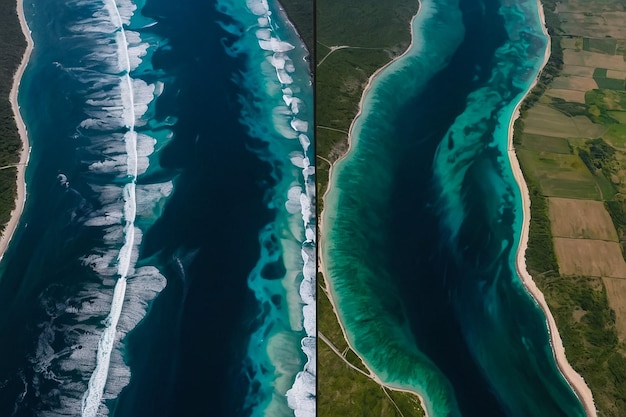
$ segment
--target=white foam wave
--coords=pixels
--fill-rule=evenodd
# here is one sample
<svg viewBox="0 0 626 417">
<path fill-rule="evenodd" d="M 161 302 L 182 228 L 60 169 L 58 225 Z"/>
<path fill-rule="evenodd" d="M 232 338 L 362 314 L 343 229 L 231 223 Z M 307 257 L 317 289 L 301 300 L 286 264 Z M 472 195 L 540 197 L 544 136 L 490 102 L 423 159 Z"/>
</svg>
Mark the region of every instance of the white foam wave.
<svg viewBox="0 0 626 417">
<path fill-rule="evenodd" d="M 104 326 L 97 340 L 97 345 L 93 346 L 93 336 L 89 340 L 90 348 L 85 352 L 96 352 L 95 359 L 89 362 L 92 372 L 87 387 L 82 396 L 80 408 L 82 417 L 94 417 L 108 412 L 103 400 L 115 398 L 129 381 L 130 371 L 124 363 L 119 347 L 124 334 L 134 328 L 145 314 L 148 302 L 165 286 L 165 280 L 155 267 L 145 267 L 135 270 L 142 231 L 135 226 L 138 210 L 136 177 L 147 170 L 149 162 L 148 156 L 154 152 L 155 140 L 147 135 L 138 134 L 136 128 L 143 123 L 142 118 L 148 111 L 150 102 L 154 99 L 156 87 L 131 76 L 131 72 L 139 66 L 148 49 L 138 33 L 126 29 L 137 6 L 126 0 L 104 0 L 103 10 L 94 12 L 92 24 L 99 26 L 98 33 L 110 33 L 114 41 L 118 75 L 103 75 L 100 80 L 91 74 L 83 74 L 82 80 L 89 85 L 86 114 L 91 117 L 81 123 L 81 128 L 103 130 L 127 129 L 123 134 L 116 133 L 93 137 L 86 152 L 98 152 L 106 158 L 89 164 L 93 173 L 115 173 L 127 181 L 121 186 L 91 186 L 98 193 L 103 206 L 83 222 L 87 226 L 103 228 L 105 235 L 102 243 L 113 245 L 110 249 L 97 250 L 83 259 L 83 263 L 91 267 L 99 276 L 115 278 L 112 298 L 108 305 L 108 314 L 103 322 Z M 141 203 L 140 211 L 149 212 L 155 202 L 170 192 L 171 184 L 159 187 L 138 187 L 143 197 L 157 193 L 159 197 Z M 122 241 L 122 246 L 116 251 L 114 243 Z M 83 316 L 88 304 L 78 310 Z M 84 31 L 87 21 L 77 26 Z M 98 303 L 99 311 L 106 304 Z"/>
<path fill-rule="evenodd" d="M 308 136 L 304 134 L 301 134 L 297 136 L 303 149 L 306 154 L 311 143 L 311 142 Z"/>
<path fill-rule="evenodd" d="M 253 63 L 259 66 L 251 71 L 264 87 L 259 93 L 261 100 L 277 98 L 280 102 L 274 104 L 270 117 L 276 133 L 286 139 L 299 139 L 293 142 L 285 141 L 276 147 L 281 155 L 287 150 L 290 166 L 280 165 L 284 160 L 277 163 L 287 178 L 295 172 L 294 167 L 300 170 L 301 175 L 287 186 L 287 195 L 283 196 L 285 210 L 289 215 L 285 224 L 281 224 L 282 232 L 280 244 L 285 274 L 281 281 L 282 290 L 286 292 L 289 324 L 292 331 L 305 331 L 306 337 L 301 340 L 302 350 L 307 357 L 307 362 L 296 375 L 291 376 L 292 389 L 278 391 L 287 397 L 288 406 L 292 408 L 296 416 L 315 416 L 315 345 L 316 341 L 315 300 L 315 211 L 314 204 L 315 194 L 314 167 L 310 161 L 311 140 L 308 135 L 310 116 L 301 95 L 303 88 L 310 88 L 310 84 L 300 88 L 301 77 L 297 74 L 296 66 L 290 56 L 294 46 L 280 37 L 277 25 L 273 23 L 270 9 L 266 0 L 247 0 L 246 4 L 251 13 L 256 16 L 257 26 L 250 32 L 261 51 L 249 55 L 256 57 L 262 56 L 262 60 Z M 268 130 L 257 121 L 267 116 L 258 114 L 258 109 L 244 102 L 245 120 L 250 127 L 250 134 L 268 141 L 272 148 L 275 138 L 266 139 Z M 253 281 L 251 287 L 259 291 L 257 297 L 262 304 L 267 294 L 260 289 L 270 285 L 264 282 Z M 276 410 L 280 401 L 274 397 L 266 410 Z M 268 313 L 261 329 L 266 328 L 275 317 Z M 284 364 L 271 361 L 281 372 L 285 371 Z M 283 376 L 276 376 L 276 383 L 282 386 Z M 256 90 L 256 85 L 249 84 L 250 90 Z M 299 144 L 302 150 L 293 149 Z M 266 346 L 270 349 L 270 341 Z"/>
<path fill-rule="evenodd" d="M 290 123 L 292 127 L 296 132 L 305 133 L 308 131 L 308 122 L 294 117 L 291 121 Z"/>
<path fill-rule="evenodd" d="M 288 73 L 288 72 L 283 69 L 277 69 L 276 71 L 279 82 L 284 85 L 288 85 L 293 83 L 293 79 Z"/>
<path fill-rule="evenodd" d="M 246 6 L 254 15 L 259 16 L 267 17 L 268 14 L 270 14 L 269 7 L 267 0 L 246 0 Z"/>
<path fill-rule="evenodd" d="M 316 363 L 315 359 L 316 341 L 316 337 L 307 337 L 302 340 L 302 349 L 308 359 L 303 370 L 297 374 L 292 388 L 286 392 L 289 407 L 294 410 L 295 417 L 312 417 L 316 415 L 316 392 L 315 388 L 316 384 Z"/>
</svg>

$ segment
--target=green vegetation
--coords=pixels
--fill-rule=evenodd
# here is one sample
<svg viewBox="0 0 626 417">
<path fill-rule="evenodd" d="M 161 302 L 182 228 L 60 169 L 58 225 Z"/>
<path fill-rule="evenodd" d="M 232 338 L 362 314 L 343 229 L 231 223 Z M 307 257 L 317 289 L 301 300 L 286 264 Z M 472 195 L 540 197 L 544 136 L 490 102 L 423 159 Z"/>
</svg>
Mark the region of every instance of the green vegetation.
<svg viewBox="0 0 626 417">
<path fill-rule="evenodd" d="M 546 21 L 552 40 L 552 56 L 537 86 L 522 105 L 521 117 L 515 124 L 514 141 L 531 197 L 531 218 L 528 247 L 526 255 L 528 269 L 544 296 L 555 319 L 566 350 L 568 361 L 581 374 L 592 391 L 600 416 L 626 417 L 626 346 L 618 338 L 615 312 L 610 308 L 604 283 L 600 277 L 560 276 L 556 259 L 546 196 L 555 196 L 603 200 L 617 230 L 624 249 L 626 240 L 626 203 L 621 198 L 623 166 L 626 158 L 621 149 L 626 146 L 626 129 L 618 123 L 626 123 L 626 96 L 623 79 L 607 78 L 607 68 L 594 68 L 593 78 L 600 88 L 585 92 L 585 104 L 543 95 L 550 87 L 550 81 L 560 75 L 563 65 L 562 39 L 569 39 L 573 36 L 562 29 L 559 15 L 554 12 L 555 1 L 543 1 Z M 595 39 L 582 38 L 582 50 L 598 53 L 626 55 L 626 42 L 607 37 Z M 591 4 L 565 0 L 568 12 L 595 10 L 610 5 L 620 12 L 623 7 L 610 0 L 601 2 L 593 0 Z M 548 108 L 557 110 L 570 118 L 570 124 L 546 115 Z M 553 137 L 561 127 L 569 138 Z M 523 131 L 529 126 L 528 117 L 532 113 L 532 134 Z M 539 111 L 532 108 L 539 103 L 543 104 Z M 573 126 L 579 132 L 571 136 Z M 538 136 L 537 131 L 551 132 Z"/>
<path fill-rule="evenodd" d="M 534 134 L 523 134 L 523 148 L 539 152 L 547 152 L 561 154 L 572 154 L 572 149 L 567 139 Z"/>
<path fill-rule="evenodd" d="M 626 254 L 626 202 L 613 200 L 614 201 L 605 201 L 605 206 L 610 215 L 617 232 L 620 243 L 622 250 L 622 252 Z"/>
<path fill-rule="evenodd" d="M 535 275 L 535 280 L 545 296 L 551 311 L 555 318 L 565 347 L 568 360 L 583 377 L 592 390 L 600 416 L 626 417 L 626 360 L 620 352 L 623 348 L 618 341 L 615 325 L 615 314 L 609 307 L 603 283 L 600 278 L 578 277 L 564 277 Z"/>
<path fill-rule="evenodd" d="M 549 276 L 558 275 L 558 266 L 554 249 L 553 237 L 550 224 L 547 198 L 541 193 L 539 185 L 536 181 L 526 170 L 527 168 L 520 158 L 520 164 L 529 192 L 531 207 L 531 221 L 529 227 L 529 239 L 527 249 L 525 254 L 527 263 L 528 272 L 534 277 L 539 275 L 544 276 Z"/>
<path fill-rule="evenodd" d="M 350 126 L 358 111 L 358 105 L 369 78 L 373 73 L 406 50 L 410 42 L 410 18 L 417 12 L 419 5 L 418 0 L 394 0 L 390 2 L 382 2 L 375 0 L 362 0 L 357 3 L 317 0 L 316 5 L 316 30 L 317 38 L 315 59 L 316 65 L 316 172 L 318 196 L 318 214 L 322 209 L 321 197 L 326 191 L 330 166 L 348 150 L 348 133 Z M 318 346 L 318 413 L 319 417 L 342 416 L 387 416 L 410 417 L 424 415 L 418 397 L 409 393 L 393 391 L 382 387 L 371 379 L 347 365 L 344 359 L 357 368 L 368 372 L 356 354 L 349 349 L 324 290 L 320 289 L 317 303 L 318 329 L 343 355 L 342 359 L 320 339 Z M 323 283 L 323 277 L 319 273 L 318 282 Z"/>
<path fill-rule="evenodd" d="M 626 124 L 615 124 L 611 125 L 603 137 L 615 147 L 624 148 L 626 147 Z"/>
<path fill-rule="evenodd" d="M 612 55 L 615 53 L 617 46 L 617 40 L 612 38 L 583 38 L 583 50 L 588 51 L 594 52 L 598 52 Z"/>
<path fill-rule="evenodd" d="M 358 104 L 368 80 L 372 74 L 406 49 L 410 43 L 410 19 L 418 10 L 418 0 L 395 0 L 391 3 L 372 0 L 363 0 L 357 3 L 318 0 L 316 4 L 317 19 L 316 24 L 317 36 L 316 71 L 316 138 L 317 166 L 324 169 L 317 171 L 318 195 L 322 196 L 328 185 L 328 162 L 333 163 L 348 150 L 348 131 L 352 122 L 358 111 Z M 317 205 L 322 210 L 321 202 Z M 347 48 L 335 49 L 342 46 Z"/>
<path fill-rule="evenodd" d="M 521 164 L 528 177 L 535 181 L 540 188 L 542 194 L 546 196 L 601 200 L 602 196 L 601 190 L 598 186 L 600 179 L 592 175 L 578 156 L 559 153 L 541 152 L 532 151 L 524 148 L 524 141 L 517 153 Z"/>
<path fill-rule="evenodd" d="M 597 84 L 600 89 L 604 89 L 623 90 L 625 86 L 625 82 L 624 79 L 620 79 L 608 78 L 606 76 L 606 69 L 605 72 L 605 76 L 596 76 L 594 72 L 594 77 L 593 77 Z"/>
<path fill-rule="evenodd" d="M 312 57 L 314 53 L 314 0 L 279 0 L 290 20 L 294 25 Z M 311 58 L 311 62 L 315 62 L 315 60 Z"/>
<path fill-rule="evenodd" d="M 1 8 L 5 12 L 0 15 L 0 51 L 3 51 L 0 55 L 0 167 L 19 163 L 19 154 L 22 148 L 22 143 L 18 132 L 9 98 L 14 75 L 20 63 L 26 47 L 26 41 L 22 32 L 17 13 L 15 0 L 0 0 Z M 11 211 L 15 208 L 15 200 L 17 193 L 16 168 L 0 170 L 0 230 L 3 231 L 9 219 Z"/>
<path fill-rule="evenodd" d="M 17 169 L 14 167 L 11 168 L 0 170 L 0 232 L 3 232 L 10 218 L 11 213 L 15 206 L 15 198 L 17 191 L 16 185 L 17 181 Z"/>
<path fill-rule="evenodd" d="M 581 149 L 579 151 L 579 155 L 585 164 L 594 175 L 596 175 L 598 170 L 610 175 L 610 171 L 612 170 L 615 163 L 615 149 L 609 145 L 602 139 L 598 138 L 587 141 L 588 151 Z"/>
<path fill-rule="evenodd" d="M 610 111 L 618 111 L 626 109 L 626 91 L 620 91 L 605 89 L 595 89 L 586 92 L 585 97 L 585 101 L 587 109 L 587 114 L 594 123 L 610 125 L 619 122 L 619 120 L 614 119 L 611 115 Z"/>
<path fill-rule="evenodd" d="M 394 391 L 383 387 L 368 377 L 352 368 L 320 338 L 318 344 L 318 363 L 322 364 L 318 369 L 318 391 L 317 395 L 318 405 L 317 409 L 319 417 L 356 416 L 409 417 L 425 416 L 417 396 L 410 393 Z M 367 374 L 370 373 L 355 353 L 349 349 L 330 303 L 326 295 L 324 288 L 320 286 L 318 292 L 318 327 L 323 335 L 342 353 L 346 360 Z M 323 283 L 323 278 L 319 272 L 317 281 Z"/>
<path fill-rule="evenodd" d="M 607 115 L 618 122 L 619 123 L 626 124 L 626 111 L 607 111 Z"/>
</svg>

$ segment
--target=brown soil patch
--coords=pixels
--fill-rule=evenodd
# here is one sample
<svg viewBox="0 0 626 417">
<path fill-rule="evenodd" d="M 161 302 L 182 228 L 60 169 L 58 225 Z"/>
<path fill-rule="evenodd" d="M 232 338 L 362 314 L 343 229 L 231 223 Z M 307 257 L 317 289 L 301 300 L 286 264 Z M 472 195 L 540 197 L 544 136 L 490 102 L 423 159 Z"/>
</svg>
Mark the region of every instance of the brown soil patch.
<svg viewBox="0 0 626 417">
<path fill-rule="evenodd" d="M 619 71 L 626 71 L 626 63 L 623 56 L 617 55 L 609 55 L 595 52 L 583 51 L 564 50 L 564 62 L 566 65 L 583 66 L 597 68 L 604 68 Z"/>
<path fill-rule="evenodd" d="M 605 33 L 601 33 L 606 37 L 610 37 L 613 38 L 622 39 L 626 38 L 626 25 L 623 23 L 626 22 L 626 13 L 622 11 L 616 11 L 612 12 L 608 12 L 601 14 L 605 20 L 606 24 Z M 594 36 L 598 36 L 597 34 Z"/>
<path fill-rule="evenodd" d="M 587 312 L 584 310 L 578 309 L 574 309 L 573 313 L 572 314 L 573 318 L 576 323 L 579 323 L 584 316 Z"/>
<path fill-rule="evenodd" d="M 625 71 L 607 70 L 606 78 L 619 79 L 626 79 L 626 73 Z"/>
<path fill-rule="evenodd" d="M 546 92 L 550 96 L 563 99 L 563 100 L 572 102 L 585 103 L 585 91 L 579 91 L 560 89 L 551 89 Z"/>
<path fill-rule="evenodd" d="M 582 239 L 560 238 L 554 238 L 554 242 L 555 250 L 561 274 L 566 275 L 577 275 L 599 277 L 626 278 L 626 263 L 623 258 L 620 246 L 617 242 L 610 242 L 599 240 Z"/>
<path fill-rule="evenodd" d="M 612 220 L 603 203 L 599 201 L 571 199 L 552 197 L 547 200 L 549 200 L 549 210 L 552 232 L 555 237 L 578 238 L 615 241 L 616 243 L 618 239 Z"/>
<path fill-rule="evenodd" d="M 565 64 L 563 67 L 562 74 L 566 74 L 584 77 L 592 78 L 594 73 L 595 67 L 591 66 L 585 66 L 571 65 Z"/>
<path fill-rule="evenodd" d="M 597 84 L 593 78 L 587 77 L 575 76 L 572 75 L 555 78 L 551 86 L 554 88 L 559 89 L 573 90 L 585 92 L 594 89 L 598 88 Z"/>
<path fill-rule="evenodd" d="M 626 14 L 622 11 L 607 11 L 597 14 L 594 13 L 575 11 L 563 13 L 565 7 L 559 7 L 560 16 L 562 20 L 561 29 L 566 33 L 571 35 L 594 38 L 611 38 L 622 39 L 626 38 L 626 25 L 623 24 L 626 20 Z M 570 10 L 581 10 L 580 7 L 584 10 L 596 10 L 597 5 L 584 4 L 586 5 L 570 5 Z M 617 7 L 622 6 L 616 3 Z"/>
<path fill-rule="evenodd" d="M 610 278 L 603 278 L 603 280 L 606 290 L 609 306 L 615 311 L 616 325 L 616 329 L 620 340 L 626 340 L 626 280 Z"/>
</svg>

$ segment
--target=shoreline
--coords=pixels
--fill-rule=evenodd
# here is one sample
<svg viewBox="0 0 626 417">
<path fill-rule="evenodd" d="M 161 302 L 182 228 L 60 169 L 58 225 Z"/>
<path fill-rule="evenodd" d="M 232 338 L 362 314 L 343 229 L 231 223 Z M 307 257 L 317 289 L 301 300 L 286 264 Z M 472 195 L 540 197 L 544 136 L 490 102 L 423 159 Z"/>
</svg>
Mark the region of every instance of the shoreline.
<svg viewBox="0 0 626 417">
<path fill-rule="evenodd" d="M 516 106 L 508 126 L 508 154 L 512 172 L 520 190 L 523 208 L 522 217 L 522 228 L 516 256 L 516 270 L 525 288 L 543 312 L 546 319 L 550 341 L 557 367 L 581 403 L 588 417 L 597 417 L 597 412 L 591 391 L 580 374 L 575 371 L 567 360 L 564 347 L 555 321 L 546 302 L 543 294 L 539 289 L 526 268 L 526 259 L 525 255 L 528 244 L 530 220 L 530 196 L 513 143 L 514 123 L 520 116 L 520 108 L 525 99 L 536 85 L 542 72 L 550 57 L 551 45 L 551 38 L 547 30 L 543 6 L 540 0 L 537 0 L 538 6 L 538 11 L 544 34 L 548 40 L 541 68 L 533 83 Z"/>
<path fill-rule="evenodd" d="M 339 162 L 346 158 L 352 149 L 352 139 L 353 129 L 357 121 L 362 114 L 363 110 L 363 104 L 365 97 L 371 88 L 373 82 L 380 73 L 395 62 L 409 53 L 414 44 L 414 29 L 413 24 L 415 20 L 419 15 L 422 9 L 422 0 L 418 0 L 418 9 L 415 15 L 411 19 L 409 24 L 411 37 L 411 42 L 403 53 L 376 70 L 369 78 L 367 83 L 364 88 L 359 101 L 358 111 L 351 123 L 349 128 L 347 137 L 348 141 L 348 147 L 345 153 L 338 158 L 333 164 L 329 164 L 328 180 L 328 184 L 322 197 L 323 209 L 319 216 L 318 233 L 320 237 L 323 235 L 323 226 L 324 212 L 327 208 L 325 202 L 328 193 L 331 187 L 331 181 L 333 169 Z M 318 269 L 322 276 L 325 287 L 324 291 L 330 303 L 345 340 L 348 346 L 361 361 L 365 367 L 369 372 L 371 379 L 381 386 L 396 391 L 409 393 L 415 395 L 419 400 L 422 408 L 426 417 L 429 417 L 428 411 L 425 405 L 424 397 L 416 391 L 404 388 L 395 387 L 383 382 L 370 367 L 361 355 L 354 347 L 348 338 L 346 330 L 343 323 L 340 318 L 336 304 L 333 296 L 332 285 L 328 278 L 328 274 L 323 261 L 323 252 L 318 249 Z M 320 243 L 325 240 L 319 239 Z"/>
<path fill-rule="evenodd" d="M 18 100 L 18 95 L 20 83 L 34 47 L 34 43 L 32 39 L 30 30 L 24 16 L 23 0 L 17 0 L 16 9 L 22 31 L 27 42 L 27 46 L 19 66 L 14 76 L 13 83 L 10 95 L 10 101 L 13 111 L 15 120 L 22 143 L 22 148 L 19 163 L 16 165 L 17 169 L 17 194 L 15 202 L 15 209 L 12 211 L 10 221 L 6 224 L 5 229 L 0 238 L 0 260 L 2 259 L 18 225 L 20 218 L 25 206 L 26 196 L 25 170 L 29 160 L 30 152 L 30 147 L 26 127 L 21 115 Z"/>
<path fill-rule="evenodd" d="M 285 0 L 275 0 L 278 6 L 279 12 L 284 18 L 284 19 L 294 32 L 299 40 L 302 48 L 306 51 L 305 59 L 304 59 L 308 66 L 310 75 L 313 76 L 313 55 L 303 37 L 303 36 L 298 28 L 295 23 L 289 15 L 283 3 Z M 306 59 L 308 56 L 308 60 Z"/>
</svg>

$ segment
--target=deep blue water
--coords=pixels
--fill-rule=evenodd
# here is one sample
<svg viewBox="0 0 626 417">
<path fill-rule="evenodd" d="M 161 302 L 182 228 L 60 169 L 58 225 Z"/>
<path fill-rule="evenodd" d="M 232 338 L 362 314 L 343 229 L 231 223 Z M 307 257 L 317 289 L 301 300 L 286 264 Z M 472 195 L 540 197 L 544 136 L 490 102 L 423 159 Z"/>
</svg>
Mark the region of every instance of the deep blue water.
<svg viewBox="0 0 626 417">
<path fill-rule="evenodd" d="M 314 258 L 314 227 L 311 211 L 313 172 L 307 168 L 307 126 L 293 120 L 311 121 L 312 96 L 305 49 L 274 3 L 271 35 L 296 48 L 285 53 L 260 48 L 255 31 L 261 24 L 246 3 L 148 0 L 144 2 L 31 1 L 24 6 L 36 47 L 21 85 L 19 100 L 33 149 L 27 173 L 27 204 L 19 226 L 0 267 L 0 330 L 10 342 L 0 349 L 0 416 L 91 415 L 96 411 L 117 416 L 242 415 L 289 415 L 314 399 L 314 376 L 300 343 L 311 347 L 314 323 L 302 306 L 311 303 L 308 287 L 314 288 L 303 251 Z M 292 64 L 281 81 L 265 66 L 270 56 Z M 112 312 L 115 298 L 121 302 L 117 317 Z M 299 109 L 284 100 L 299 98 Z M 102 343 L 109 331 L 111 348 Z M 268 85 L 264 92 L 251 85 Z"/>
<path fill-rule="evenodd" d="M 387 383 L 415 390 L 424 396 L 428 413 L 439 416 L 584 416 L 583 408 L 555 365 L 543 314 L 525 290 L 515 270 L 515 256 L 521 228 L 521 197 L 509 166 L 507 129 L 515 107 L 531 84 L 542 63 L 547 39 L 542 33 L 535 1 L 459 0 L 424 0 L 413 26 L 415 32 L 412 50 L 378 76 L 364 101 L 363 116 L 355 122 L 351 152 L 335 167 L 325 208 L 322 250 L 330 282 L 351 342 L 366 361 Z"/>
</svg>

